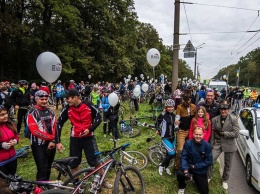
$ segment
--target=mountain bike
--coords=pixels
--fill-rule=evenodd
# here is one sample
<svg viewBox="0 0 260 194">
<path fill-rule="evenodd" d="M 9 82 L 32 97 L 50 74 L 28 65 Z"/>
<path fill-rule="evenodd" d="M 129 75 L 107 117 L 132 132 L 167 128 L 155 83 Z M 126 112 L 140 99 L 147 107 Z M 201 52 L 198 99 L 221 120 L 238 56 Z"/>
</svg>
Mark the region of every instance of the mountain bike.
<svg viewBox="0 0 260 194">
<path fill-rule="evenodd" d="M 26 180 L 21 177 L 17 175 L 7 175 L 0 171 L 0 175 L 5 179 L 8 184 L 10 189 L 13 193 L 18 194 L 24 193 L 27 194 L 32 193 L 38 190 L 38 194 L 40 192 L 44 194 L 49 193 L 54 194 L 58 194 L 79 193 L 79 187 L 75 188 L 74 186 L 68 187 L 70 186 L 64 186 L 60 176 L 64 176 L 66 178 L 69 174 L 69 176 L 70 177 L 66 179 L 72 180 L 72 175 L 68 166 L 74 159 L 77 159 L 77 157 L 67 157 L 69 158 L 57 159 L 59 160 L 54 160 L 53 167 L 59 171 L 58 175 L 57 180 L 51 181 L 40 181 Z M 89 172 L 93 170 L 93 168 L 89 168 L 84 170 L 86 171 L 84 172 Z"/>
<path fill-rule="evenodd" d="M 153 138 L 147 138 L 146 142 L 153 142 L 154 144 L 154 145 L 148 148 L 148 157 L 149 159 L 154 165 L 159 166 L 163 161 L 164 160 L 167 153 L 166 148 L 165 148 L 163 143 L 161 141 L 160 143 L 155 140 L 155 138 L 151 137 Z M 175 159 L 176 158 L 172 159 L 169 165 L 169 167 L 174 167 L 175 163 Z"/>
<path fill-rule="evenodd" d="M 107 174 L 110 169 L 114 169 L 116 173 L 116 177 L 114 183 L 113 194 L 126 193 L 132 193 L 145 194 L 145 185 L 144 180 L 140 172 L 136 167 L 130 166 L 125 166 L 119 161 L 115 160 L 115 155 L 121 151 L 126 149 L 131 143 L 126 143 L 119 147 L 115 148 L 111 150 L 95 153 L 98 155 L 104 155 L 100 162 L 101 164 L 93 169 L 93 170 L 89 172 L 89 168 L 82 169 L 73 174 L 71 179 L 64 182 L 63 186 L 69 185 L 73 183 L 75 177 L 79 178 L 76 188 L 80 188 L 80 190 L 84 192 L 81 193 L 87 192 L 92 194 L 96 194 L 101 191 L 105 178 Z M 104 172 L 101 176 L 99 171 L 103 168 Z"/>
<path fill-rule="evenodd" d="M 125 120 L 124 119 L 122 114 L 121 116 L 121 120 L 119 122 L 119 126 L 120 124 L 119 128 L 122 136 L 132 138 L 137 136 L 141 133 L 140 128 L 136 126 L 134 127 L 132 127 L 131 122 L 129 123 Z"/>
<path fill-rule="evenodd" d="M 130 150 L 131 151 L 120 150 L 119 155 L 120 155 L 119 160 L 122 164 L 126 166 L 128 165 L 133 166 L 139 169 L 140 170 L 144 169 L 147 165 L 148 164 L 148 160 L 146 156 L 142 153 L 138 151 Z M 81 165 L 83 168 L 87 168 L 88 166 L 88 165 L 87 161 L 83 161 L 82 160 Z M 114 150 L 116 147 L 116 140 L 112 140 L 114 143 Z"/>
</svg>

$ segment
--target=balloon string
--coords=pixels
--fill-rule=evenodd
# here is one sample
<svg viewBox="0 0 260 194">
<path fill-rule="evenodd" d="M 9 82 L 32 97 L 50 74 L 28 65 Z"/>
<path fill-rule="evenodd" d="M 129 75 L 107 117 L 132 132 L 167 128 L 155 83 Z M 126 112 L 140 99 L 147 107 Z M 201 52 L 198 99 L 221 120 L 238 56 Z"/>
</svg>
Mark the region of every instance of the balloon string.
<svg viewBox="0 0 260 194">
<path fill-rule="evenodd" d="M 153 70 L 154 80 L 155 78 L 155 67 L 153 65 Z"/>
</svg>

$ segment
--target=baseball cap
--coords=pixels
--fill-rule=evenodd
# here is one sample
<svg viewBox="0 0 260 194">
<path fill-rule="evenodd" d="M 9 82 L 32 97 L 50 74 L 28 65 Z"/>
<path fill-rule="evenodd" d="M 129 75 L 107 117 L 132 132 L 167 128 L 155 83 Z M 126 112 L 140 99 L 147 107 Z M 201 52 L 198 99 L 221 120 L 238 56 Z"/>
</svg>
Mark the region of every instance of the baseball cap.
<svg viewBox="0 0 260 194">
<path fill-rule="evenodd" d="M 65 91 L 65 92 L 61 97 L 65 98 L 70 97 L 76 96 L 80 96 L 80 94 L 78 90 L 76 89 L 69 89 Z"/>
</svg>

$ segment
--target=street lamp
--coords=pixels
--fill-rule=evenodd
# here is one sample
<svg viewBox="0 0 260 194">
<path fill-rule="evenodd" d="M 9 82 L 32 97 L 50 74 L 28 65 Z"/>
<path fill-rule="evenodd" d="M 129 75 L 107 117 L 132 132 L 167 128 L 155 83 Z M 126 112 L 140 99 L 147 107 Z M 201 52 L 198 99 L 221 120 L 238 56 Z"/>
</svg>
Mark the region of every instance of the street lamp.
<svg viewBox="0 0 260 194">
<path fill-rule="evenodd" d="M 195 50 L 195 59 L 194 72 L 194 76 L 195 80 L 196 78 L 197 72 L 196 74 L 197 70 L 197 49 L 204 48 L 201 46 L 205 44 L 206 43 L 202 43 L 202 44 L 196 47 Z"/>
</svg>

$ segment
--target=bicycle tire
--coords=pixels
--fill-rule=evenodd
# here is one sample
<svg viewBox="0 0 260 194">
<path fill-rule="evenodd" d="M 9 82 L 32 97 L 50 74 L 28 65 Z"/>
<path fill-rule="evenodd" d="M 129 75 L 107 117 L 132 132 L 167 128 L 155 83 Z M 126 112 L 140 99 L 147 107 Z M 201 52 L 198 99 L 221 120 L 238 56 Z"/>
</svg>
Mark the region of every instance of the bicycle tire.
<svg viewBox="0 0 260 194">
<path fill-rule="evenodd" d="M 120 157 L 120 161 L 123 165 L 127 166 L 128 165 L 134 166 L 140 170 L 144 169 L 147 165 L 148 164 L 148 160 L 146 156 L 142 153 L 137 151 L 124 151 L 128 154 L 124 154 L 124 152 L 122 152 L 122 155 Z M 128 156 L 129 155 L 131 156 Z M 134 158 L 131 158 L 132 157 Z"/>
<path fill-rule="evenodd" d="M 122 136 L 130 138 L 133 138 L 139 135 L 141 132 L 139 128 L 140 127 L 131 127 L 131 130 L 121 131 Z"/>
<path fill-rule="evenodd" d="M 154 165 L 158 166 L 162 163 L 165 157 L 165 154 L 167 153 L 158 152 L 160 151 L 155 150 L 151 149 L 153 150 L 149 150 L 148 157 L 150 162 L 151 161 Z M 169 167 L 174 167 L 175 163 L 175 158 L 173 158 L 170 162 L 170 163 L 168 167 L 171 168 Z"/>
<path fill-rule="evenodd" d="M 145 183 L 143 178 L 139 170 L 136 168 L 132 166 L 127 166 L 123 168 L 126 174 L 125 176 L 121 169 L 119 170 L 116 176 L 114 184 L 113 194 L 145 194 Z M 130 183 L 131 183 L 135 190 L 136 191 L 132 191 L 128 182 L 127 179 L 129 179 Z"/>
<path fill-rule="evenodd" d="M 51 190 L 47 190 L 41 193 L 42 194 L 70 194 L 70 192 L 65 190 L 59 189 L 49 189 Z"/>
<path fill-rule="evenodd" d="M 75 176 L 76 177 L 80 180 L 86 175 L 86 173 L 90 172 L 90 169 L 89 168 L 86 168 L 82 169 L 78 171 L 73 174 L 72 173 L 72 177 L 70 177 L 66 180 L 63 182 L 63 186 L 67 186 L 68 184 L 72 184 L 74 180 Z M 94 173 L 94 174 L 87 178 L 85 182 L 86 187 L 88 187 L 90 183 L 91 184 L 93 181 L 94 177 L 96 173 Z"/>
</svg>

